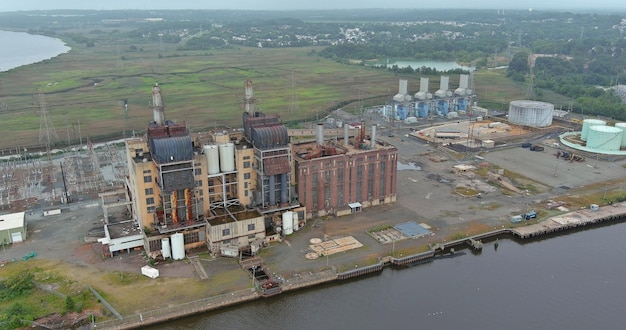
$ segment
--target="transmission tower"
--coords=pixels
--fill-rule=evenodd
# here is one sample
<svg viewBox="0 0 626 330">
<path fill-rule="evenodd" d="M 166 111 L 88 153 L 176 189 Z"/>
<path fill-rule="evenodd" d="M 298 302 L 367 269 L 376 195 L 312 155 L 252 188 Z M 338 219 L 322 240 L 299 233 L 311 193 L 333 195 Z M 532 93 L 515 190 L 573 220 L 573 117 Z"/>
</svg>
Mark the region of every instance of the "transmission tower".
<svg viewBox="0 0 626 330">
<path fill-rule="evenodd" d="M 58 136 L 50 119 L 48 113 L 44 94 L 39 94 L 39 100 L 41 116 L 40 124 L 39 141 L 41 143 L 45 142 L 48 163 L 47 174 L 46 173 L 47 181 L 50 183 L 56 182 L 53 170 L 54 168 L 50 152 L 51 143 L 53 137 L 57 141 L 59 140 Z M 53 190 L 53 196 L 54 194 L 54 188 Z"/>
<path fill-rule="evenodd" d="M 59 139 L 52 122 L 48 115 L 48 112 L 44 94 L 38 94 L 40 110 L 41 117 L 40 118 L 39 143 L 46 143 L 46 148 L 49 149 L 53 138 L 57 141 Z"/>
<path fill-rule="evenodd" d="M 290 115 L 293 115 L 294 111 L 299 111 L 299 107 L 298 102 L 296 90 L 296 84 L 293 71 L 291 71 L 291 97 L 290 101 L 289 110 Z"/>
</svg>

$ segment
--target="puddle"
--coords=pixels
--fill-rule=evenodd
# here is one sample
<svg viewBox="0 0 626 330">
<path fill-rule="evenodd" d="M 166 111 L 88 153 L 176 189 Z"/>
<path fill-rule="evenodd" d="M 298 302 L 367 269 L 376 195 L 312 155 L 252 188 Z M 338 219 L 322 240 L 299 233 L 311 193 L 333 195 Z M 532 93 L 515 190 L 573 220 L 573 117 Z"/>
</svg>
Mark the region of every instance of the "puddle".
<svg viewBox="0 0 626 330">
<path fill-rule="evenodd" d="M 397 170 L 415 170 L 419 171 L 422 170 L 421 166 L 420 166 L 413 162 L 411 162 L 407 164 L 403 164 L 399 162 L 397 164 Z"/>
</svg>

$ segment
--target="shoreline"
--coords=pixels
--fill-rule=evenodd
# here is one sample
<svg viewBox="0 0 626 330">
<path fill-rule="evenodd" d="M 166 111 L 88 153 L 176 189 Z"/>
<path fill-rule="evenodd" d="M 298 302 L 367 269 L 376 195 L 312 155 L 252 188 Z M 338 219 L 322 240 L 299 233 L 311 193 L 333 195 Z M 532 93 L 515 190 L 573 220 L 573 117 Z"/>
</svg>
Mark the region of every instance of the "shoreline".
<svg viewBox="0 0 626 330">
<path fill-rule="evenodd" d="M 302 289 L 309 288 L 322 284 L 349 280 L 382 272 L 386 267 L 405 268 L 433 261 L 442 257 L 454 257 L 454 253 L 450 254 L 450 249 L 458 247 L 471 249 L 473 241 L 481 241 L 487 239 L 498 239 L 502 237 L 510 239 L 530 240 L 548 235 L 561 235 L 577 229 L 591 229 L 595 226 L 624 222 L 626 218 L 626 202 L 605 206 L 596 211 L 586 209 L 569 212 L 562 215 L 552 217 L 540 222 L 512 228 L 502 228 L 453 241 L 434 244 L 429 251 L 400 258 L 388 256 L 379 259 L 378 263 L 339 273 L 334 269 L 326 270 L 298 280 L 286 280 L 281 286 L 282 290 L 276 294 Z M 259 299 L 265 297 L 253 288 L 247 289 L 194 301 L 172 307 L 149 311 L 145 313 L 127 316 L 121 318 L 94 323 L 93 327 L 100 329 L 133 329 L 162 323 Z M 478 250 L 483 247 L 481 242 L 480 247 L 473 247 Z"/>
</svg>

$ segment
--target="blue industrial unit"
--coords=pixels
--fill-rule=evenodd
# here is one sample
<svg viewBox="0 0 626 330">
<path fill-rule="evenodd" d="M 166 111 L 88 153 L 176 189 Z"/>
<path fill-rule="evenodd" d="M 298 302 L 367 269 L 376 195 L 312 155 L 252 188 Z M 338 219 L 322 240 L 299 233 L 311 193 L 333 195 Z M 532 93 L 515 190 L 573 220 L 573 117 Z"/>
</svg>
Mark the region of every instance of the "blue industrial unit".
<svg viewBox="0 0 626 330">
<path fill-rule="evenodd" d="M 448 100 L 438 100 L 437 103 L 437 111 L 442 115 L 446 115 L 448 112 L 449 104 Z"/>
<path fill-rule="evenodd" d="M 407 118 L 407 109 L 406 105 L 400 104 L 396 104 L 396 120 L 403 120 Z"/>
<path fill-rule="evenodd" d="M 427 117 L 429 113 L 429 104 L 426 102 L 417 102 L 417 111 L 418 117 Z"/>
<path fill-rule="evenodd" d="M 468 100 L 464 98 L 459 98 L 457 104 L 457 110 L 463 110 L 463 111 L 467 110 L 468 102 Z"/>
</svg>

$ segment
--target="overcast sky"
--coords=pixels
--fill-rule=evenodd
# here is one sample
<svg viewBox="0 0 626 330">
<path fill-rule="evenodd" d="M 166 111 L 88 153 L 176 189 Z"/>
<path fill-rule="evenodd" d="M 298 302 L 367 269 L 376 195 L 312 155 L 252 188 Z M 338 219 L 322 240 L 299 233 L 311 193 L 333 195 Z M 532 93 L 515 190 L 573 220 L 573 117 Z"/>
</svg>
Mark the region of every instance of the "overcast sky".
<svg viewBox="0 0 626 330">
<path fill-rule="evenodd" d="M 478 8 L 505 9 L 509 8 L 522 9 L 555 9 L 565 11 L 572 9 L 618 9 L 623 12 L 626 6 L 624 0 L 558 0 L 554 1 L 536 0 L 522 0 L 511 2 L 500 0 L 481 0 L 465 1 L 461 3 L 454 1 L 445 2 L 429 0 L 320 0 L 309 1 L 289 0 L 149 0 L 0 0 L 0 11 L 37 10 L 62 9 L 95 9 L 99 10 L 122 9 L 233 9 L 268 10 L 319 9 L 385 8 Z"/>
</svg>

